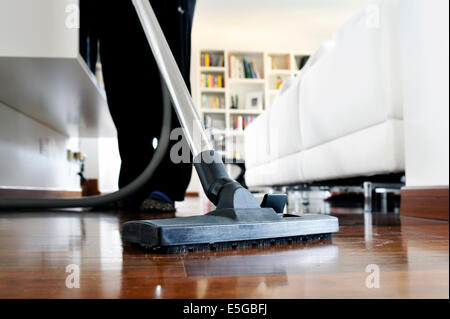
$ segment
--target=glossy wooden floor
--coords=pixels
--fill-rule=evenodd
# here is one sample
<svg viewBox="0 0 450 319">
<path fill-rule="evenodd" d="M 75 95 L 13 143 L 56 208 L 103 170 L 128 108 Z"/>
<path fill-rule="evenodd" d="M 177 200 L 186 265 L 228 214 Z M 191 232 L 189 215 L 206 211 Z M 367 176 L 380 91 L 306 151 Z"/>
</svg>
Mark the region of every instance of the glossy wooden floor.
<svg viewBox="0 0 450 319">
<path fill-rule="evenodd" d="M 224 252 L 195 253 L 184 255 L 155 255 L 124 245 L 120 237 L 120 226 L 125 220 L 152 217 L 114 212 L 83 212 L 77 211 L 43 212 L 0 212 L 0 298 L 420 298 L 424 297 L 449 298 L 449 258 L 448 223 L 411 218 L 400 218 L 398 213 L 363 213 L 361 208 L 326 208 L 340 219 L 340 232 L 329 241 L 259 249 L 235 250 Z M 81 270 L 80 289 L 66 289 L 66 267 L 70 264 L 78 264 Z M 380 268 L 380 288 L 366 288 L 366 266 L 374 263 Z M 179 208 L 179 215 L 188 215 L 199 211 L 200 200 L 191 199 Z"/>
</svg>

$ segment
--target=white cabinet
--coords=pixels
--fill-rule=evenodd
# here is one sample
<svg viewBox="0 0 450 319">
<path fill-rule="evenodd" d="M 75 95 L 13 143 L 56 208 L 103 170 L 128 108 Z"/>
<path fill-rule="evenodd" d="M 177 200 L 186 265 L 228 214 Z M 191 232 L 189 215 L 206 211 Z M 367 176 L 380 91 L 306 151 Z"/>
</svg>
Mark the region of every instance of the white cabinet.
<svg viewBox="0 0 450 319">
<path fill-rule="evenodd" d="M 79 20 L 78 1 L 70 0 L 0 0 L 0 101 L 38 121 L 68 136 L 94 137 L 99 136 L 108 137 L 116 134 L 107 106 L 105 93 L 79 54 Z"/>
</svg>

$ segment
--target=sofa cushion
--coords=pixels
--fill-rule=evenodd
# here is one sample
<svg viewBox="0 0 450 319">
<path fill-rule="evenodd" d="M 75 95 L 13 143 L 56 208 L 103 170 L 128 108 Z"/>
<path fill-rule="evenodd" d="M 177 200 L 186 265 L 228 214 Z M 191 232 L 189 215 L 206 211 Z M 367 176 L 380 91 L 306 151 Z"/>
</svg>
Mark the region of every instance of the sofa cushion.
<svg viewBox="0 0 450 319">
<path fill-rule="evenodd" d="M 338 30 L 334 35 L 333 41 L 328 44 L 329 48 L 316 60 L 302 76 L 300 87 L 300 109 L 301 132 L 304 148 L 310 148 L 382 122 L 388 119 L 402 119 L 401 95 L 398 86 L 399 81 L 398 62 L 396 45 L 392 39 L 392 33 L 396 31 L 393 13 L 396 0 L 391 0 L 374 4 L 354 17 Z"/>
<path fill-rule="evenodd" d="M 298 182 L 307 182 L 333 179 L 404 171 L 405 166 L 404 155 L 403 120 L 390 120 L 383 123 L 345 136 L 327 143 L 318 146 L 308 150 L 303 151 L 302 168 L 304 179 Z"/>
<path fill-rule="evenodd" d="M 405 165 L 404 152 L 403 120 L 389 120 L 385 122 L 307 150 L 290 155 L 247 170 L 246 181 L 250 187 L 263 186 L 286 185 L 333 179 L 404 171 Z"/>
<path fill-rule="evenodd" d="M 246 183 L 250 186 L 263 186 L 286 185 L 300 181 L 304 179 L 302 168 L 302 164 L 303 152 L 297 152 L 297 153 L 286 156 L 256 167 L 249 168 L 246 172 Z"/>
<path fill-rule="evenodd" d="M 252 167 L 260 165 L 269 161 L 270 157 L 269 150 L 269 124 L 270 109 L 259 116 L 246 128 L 244 138 L 245 151 L 246 167 Z"/>
<path fill-rule="evenodd" d="M 289 155 L 298 152 L 302 149 L 300 125 L 299 102 L 300 77 L 296 77 L 292 82 L 290 86 L 286 89 L 284 93 L 278 96 L 271 107 L 269 121 L 270 128 L 269 131 L 269 143 L 270 159 L 275 159 Z"/>
</svg>

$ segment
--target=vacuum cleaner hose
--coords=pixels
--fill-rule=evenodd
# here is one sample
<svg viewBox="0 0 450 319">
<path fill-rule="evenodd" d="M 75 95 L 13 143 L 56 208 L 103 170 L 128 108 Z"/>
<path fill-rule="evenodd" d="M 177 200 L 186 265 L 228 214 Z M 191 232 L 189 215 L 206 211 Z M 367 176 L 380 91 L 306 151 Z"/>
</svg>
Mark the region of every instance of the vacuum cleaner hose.
<svg viewBox="0 0 450 319">
<path fill-rule="evenodd" d="M 171 109 L 172 107 L 169 92 L 163 80 L 161 79 L 162 94 L 163 100 L 163 121 L 158 146 L 152 159 L 144 171 L 136 179 L 126 186 L 115 192 L 110 194 L 77 198 L 67 198 L 63 199 L 51 198 L 44 199 L 34 198 L 0 198 L 0 209 L 11 208 L 21 209 L 34 208 L 45 208 L 49 209 L 83 207 L 89 207 L 102 206 L 126 197 L 132 194 L 141 188 L 152 176 L 166 154 L 169 143 L 169 139 L 171 127 Z"/>
</svg>

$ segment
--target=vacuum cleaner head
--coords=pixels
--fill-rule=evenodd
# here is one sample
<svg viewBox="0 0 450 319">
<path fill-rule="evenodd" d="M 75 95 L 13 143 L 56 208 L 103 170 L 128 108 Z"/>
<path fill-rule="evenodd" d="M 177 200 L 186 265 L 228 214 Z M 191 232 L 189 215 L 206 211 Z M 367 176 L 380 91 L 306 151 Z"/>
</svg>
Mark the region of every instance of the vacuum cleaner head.
<svg viewBox="0 0 450 319">
<path fill-rule="evenodd" d="M 235 248 L 272 245 L 316 239 L 329 238 L 333 232 L 338 231 L 338 221 L 336 217 L 325 215 L 308 215 L 300 216 L 283 214 L 287 199 L 286 194 L 267 194 L 260 205 L 250 192 L 235 181 L 230 179 L 218 154 L 212 150 L 204 152 L 194 159 L 194 164 L 206 195 L 217 209 L 204 215 L 166 219 L 131 221 L 122 225 L 122 239 L 127 242 L 138 244 L 155 252 L 168 253 L 178 253 L 209 250 L 221 250 Z"/>
<path fill-rule="evenodd" d="M 167 219 L 131 221 L 124 224 L 122 230 L 122 237 L 124 241 L 140 245 L 155 252 L 166 253 L 179 253 L 212 250 L 222 250 L 246 247 L 254 247 L 293 243 L 311 240 L 330 238 L 332 233 L 338 231 L 338 218 L 326 215 L 306 215 L 302 216 L 277 214 L 273 208 L 250 208 L 248 209 L 218 209 L 205 215 Z"/>
</svg>

